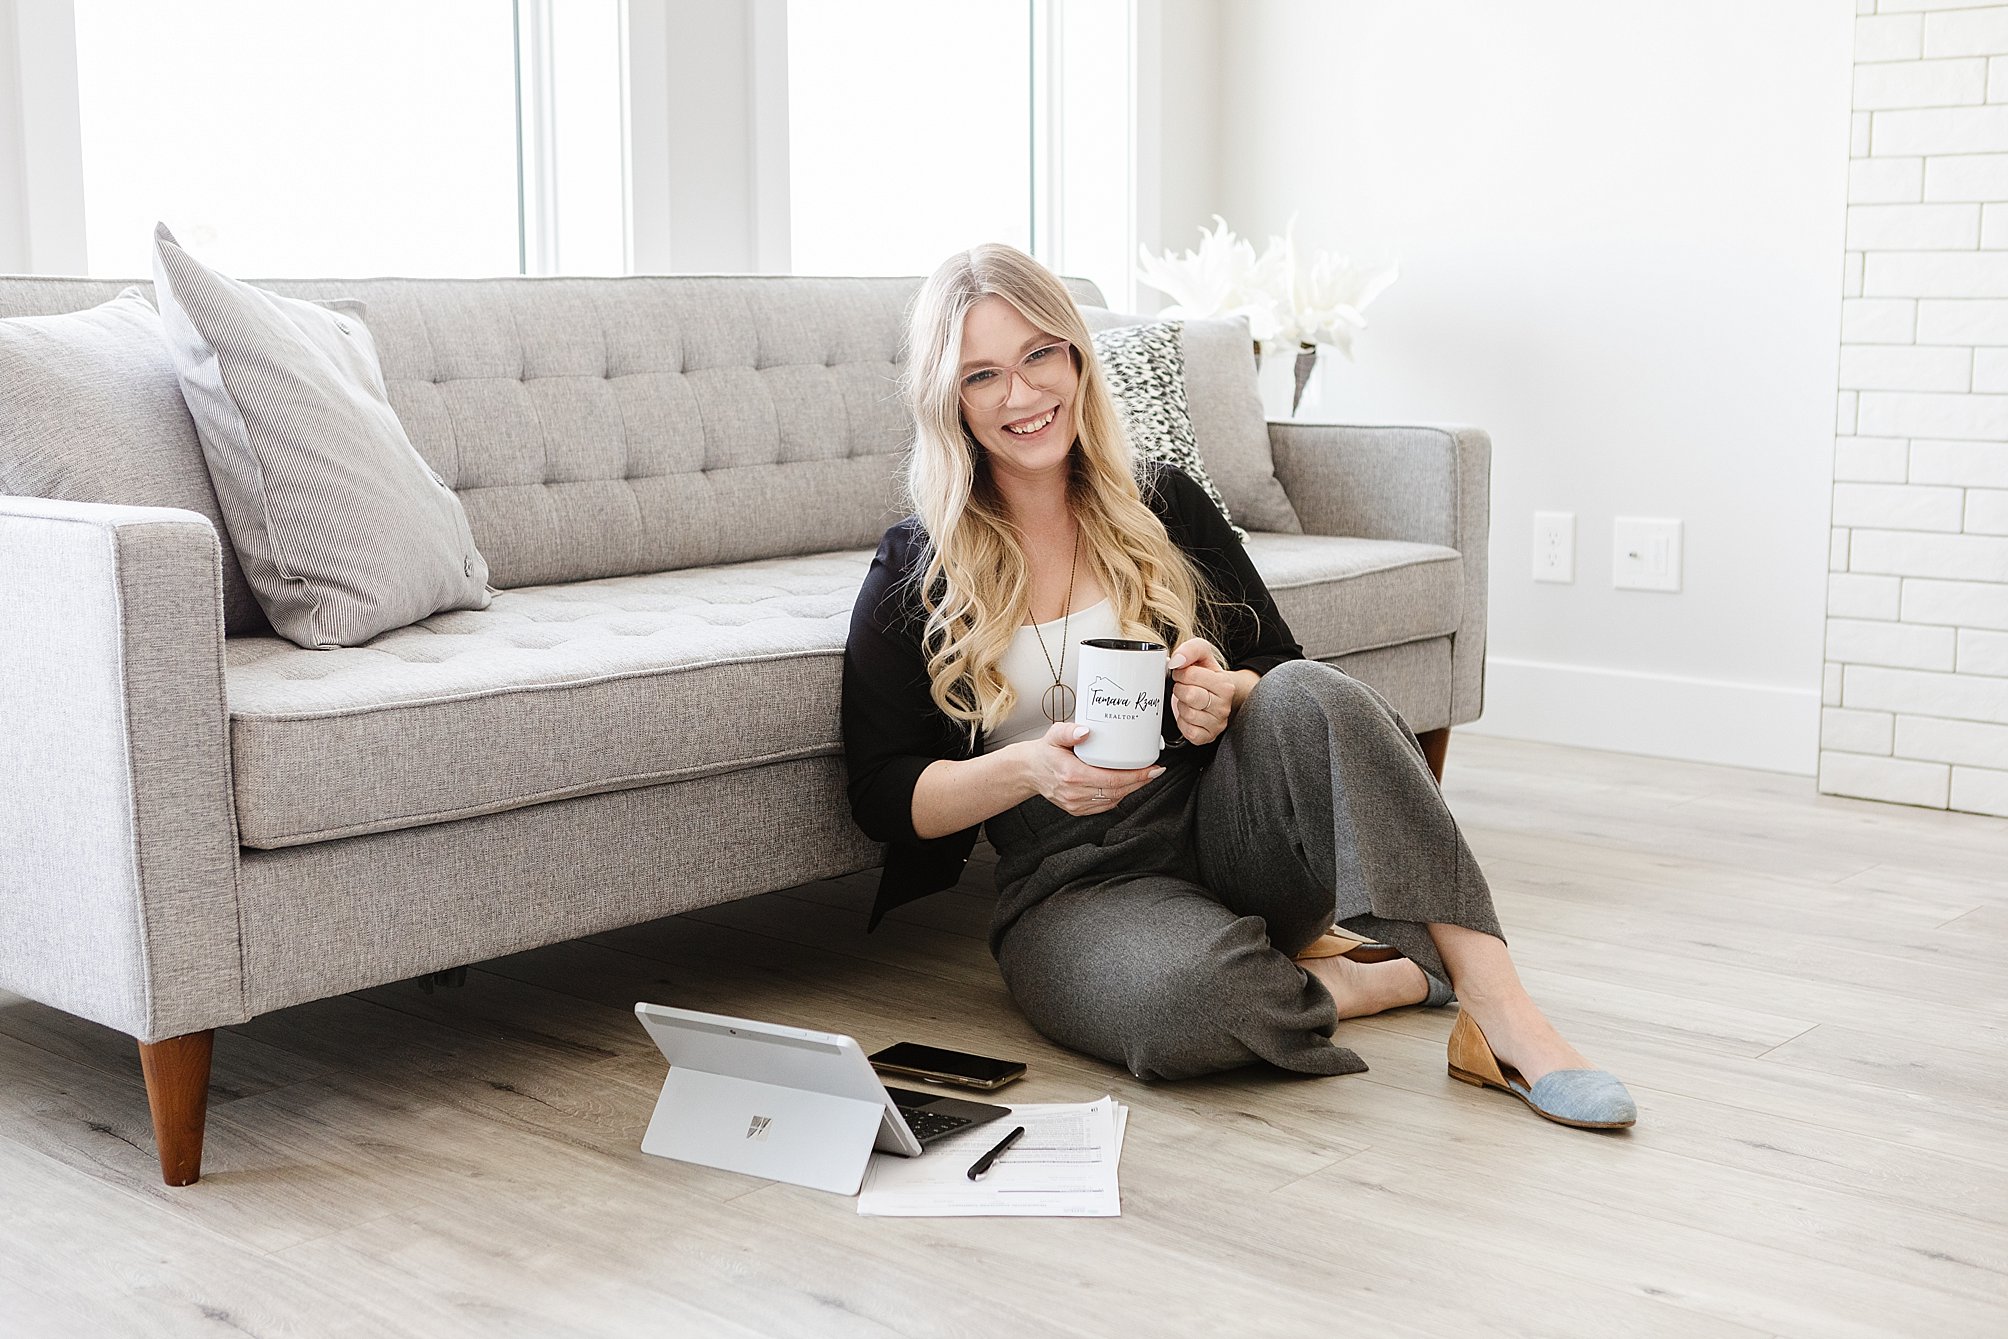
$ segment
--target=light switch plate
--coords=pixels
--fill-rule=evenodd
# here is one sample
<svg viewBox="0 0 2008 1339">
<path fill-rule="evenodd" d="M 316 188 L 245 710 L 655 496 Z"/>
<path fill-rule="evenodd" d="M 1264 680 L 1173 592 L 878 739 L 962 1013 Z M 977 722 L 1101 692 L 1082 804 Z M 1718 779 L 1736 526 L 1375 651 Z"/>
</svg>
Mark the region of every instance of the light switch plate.
<svg viewBox="0 0 2008 1339">
<path fill-rule="evenodd" d="M 1575 580 L 1574 563 L 1574 514 L 1562 512 L 1538 512 L 1534 517 L 1533 579 L 1542 582 L 1571 583 Z"/>
<path fill-rule="evenodd" d="M 1613 584 L 1615 588 L 1676 592 L 1682 589 L 1682 521 L 1678 519 L 1619 517 L 1613 521 Z"/>
</svg>

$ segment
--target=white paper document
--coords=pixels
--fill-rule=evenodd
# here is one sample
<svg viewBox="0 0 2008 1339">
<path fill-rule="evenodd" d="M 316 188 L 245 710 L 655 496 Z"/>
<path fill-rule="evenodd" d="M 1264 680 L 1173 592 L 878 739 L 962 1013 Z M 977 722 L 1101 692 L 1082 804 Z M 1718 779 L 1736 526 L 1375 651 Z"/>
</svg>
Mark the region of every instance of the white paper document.
<svg viewBox="0 0 2008 1339">
<path fill-rule="evenodd" d="M 1129 1108 L 1106 1097 L 1091 1104 L 1014 1105 L 1009 1116 L 968 1129 L 931 1144 L 916 1158 L 874 1153 L 859 1196 L 859 1214 L 891 1216 L 1119 1216 L 1118 1162 Z M 967 1178 L 968 1168 L 1018 1124 L 1027 1130 L 978 1181 Z"/>
</svg>

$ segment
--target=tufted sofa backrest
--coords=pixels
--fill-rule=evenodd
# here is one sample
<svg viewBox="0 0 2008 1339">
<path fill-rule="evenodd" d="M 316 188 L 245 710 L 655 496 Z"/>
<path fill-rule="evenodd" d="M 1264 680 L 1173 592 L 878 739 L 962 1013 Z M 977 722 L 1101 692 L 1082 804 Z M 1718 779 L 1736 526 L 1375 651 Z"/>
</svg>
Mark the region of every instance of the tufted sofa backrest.
<svg viewBox="0 0 2008 1339">
<path fill-rule="evenodd" d="M 353 297 L 364 301 L 392 404 L 417 449 L 458 493 L 497 587 L 522 586 L 869 546 L 904 512 L 897 475 L 912 429 L 897 388 L 907 306 L 920 279 L 695 275 L 582 278 L 255 280 L 260 287 L 299 298 Z M 109 299 L 132 282 L 0 276 L 0 318 L 77 311 Z M 1102 303 L 1092 282 L 1067 281 L 1082 304 Z"/>
</svg>

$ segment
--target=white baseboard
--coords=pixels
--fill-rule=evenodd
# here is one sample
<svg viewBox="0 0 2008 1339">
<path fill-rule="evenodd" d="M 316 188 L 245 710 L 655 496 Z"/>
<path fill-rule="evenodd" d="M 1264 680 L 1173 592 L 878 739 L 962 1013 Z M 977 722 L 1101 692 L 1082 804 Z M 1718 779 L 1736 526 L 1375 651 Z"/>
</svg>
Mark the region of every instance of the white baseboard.
<svg viewBox="0 0 2008 1339">
<path fill-rule="evenodd" d="M 1456 731 L 1812 776 L 1817 773 L 1821 701 L 1818 686 L 1799 689 L 1754 683 L 1709 680 L 1588 666 L 1487 657 L 1484 711 L 1478 721 L 1456 727 Z"/>
</svg>

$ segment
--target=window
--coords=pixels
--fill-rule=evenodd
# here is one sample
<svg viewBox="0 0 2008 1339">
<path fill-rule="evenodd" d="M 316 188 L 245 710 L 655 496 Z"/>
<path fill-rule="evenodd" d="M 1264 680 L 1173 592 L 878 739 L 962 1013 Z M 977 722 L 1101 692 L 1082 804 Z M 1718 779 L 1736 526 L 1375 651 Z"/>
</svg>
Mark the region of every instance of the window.
<svg viewBox="0 0 2008 1339">
<path fill-rule="evenodd" d="M 1133 23 L 1132 0 L 985 0 L 949 5 L 904 0 L 792 1 L 787 12 L 791 257 L 796 274 L 926 274 L 950 253 L 982 241 L 1004 241 L 1029 251 L 1060 273 L 1091 278 L 1117 308 L 1133 304 L 1135 149 L 1131 136 Z"/>
<path fill-rule="evenodd" d="M 928 274 L 950 253 L 987 240 L 1029 249 L 1032 241 L 1030 43 L 1031 7 L 1027 0 L 972 0 L 950 5 L 933 0 L 851 0 L 843 5 L 797 0 L 787 10 L 791 262 L 796 274 Z"/>
<path fill-rule="evenodd" d="M 94 274 L 130 278 L 150 273 L 150 232 L 158 219 L 205 262 L 241 276 L 493 275 L 550 270 L 620 272 L 625 269 L 620 0 L 524 0 L 514 7 L 491 0 L 207 0 L 200 6 L 151 4 L 140 0 L 75 0 L 88 269 Z M 526 55 L 519 97 L 519 37 Z"/>
<path fill-rule="evenodd" d="M 1034 108 L 1034 254 L 1058 273 L 1094 280 L 1113 309 L 1134 311 L 1136 296 L 1132 274 L 1138 247 L 1133 206 L 1135 145 L 1132 138 L 1131 7 L 1129 0 L 1051 0 L 1035 9 L 1033 70 Z"/>
</svg>

